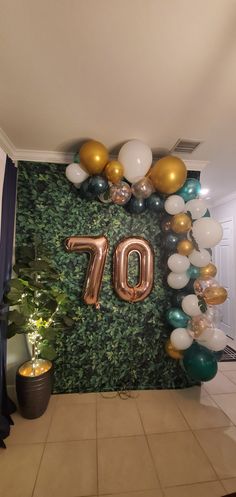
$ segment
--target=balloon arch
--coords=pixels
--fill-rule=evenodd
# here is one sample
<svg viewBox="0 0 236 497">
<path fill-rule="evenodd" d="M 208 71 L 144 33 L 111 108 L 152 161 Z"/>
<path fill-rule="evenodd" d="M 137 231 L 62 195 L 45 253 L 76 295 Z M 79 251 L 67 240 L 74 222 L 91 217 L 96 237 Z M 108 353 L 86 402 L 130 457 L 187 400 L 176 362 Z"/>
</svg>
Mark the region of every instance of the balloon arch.
<svg viewBox="0 0 236 497">
<path fill-rule="evenodd" d="M 166 317 L 168 323 L 173 329 L 165 346 L 166 354 L 175 360 L 180 360 L 187 374 L 196 381 L 207 381 L 213 378 L 217 371 L 217 363 L 226 344 L 226 335 L 218 328 L 220 320 L 218 306 L 227 299 L 227 292 L 215 279 L 217 269 L 211 261 L 211 249 L 220 242 L 224 232 L 219 222 L 211 218 L 205 200 L 200 198 L 201 186 L 199 180 L 192 178 L 187 179 L 187 170 L 183 161 L 179 158 L 172 156 L 163 157 L 152 166 L 152 153 L 150 147 L 138 140 L 131 140 L 123 145 L 118 155 L 118 160 L 109 160 L 108 151 L 102 143 L 90 139 L 81 147 L 72 164 L 67 165 L 66 176 L 79 190 L 81 197 L 90 200 L 98 198 L 102 203 L 114 203 L 127 208 L 130 213 L 138 214 L 147 209 L 162 216 L 161 224 L 164 238 L 164 245 L 168 254 L 167 264 L 170 271 L 167 277 L 167 282 L 170 288 L 178 291 L 173 292 L 173 307 L 168 310 Z M 146 240 L 139 238 L 128 238 L 119 243 L 114 255 L 114 289 L 123 300 L 134 302 L 145 299 L 152 289 L 153 275 L 152 249 Z M 90 262 L 84 296 L 85 302 L 99 306 L 98 298 L 108 247 L 106 237 L 71 237 L 66 240 L 67 251 L 86 251 L 90 253 Z M 131 251 L 137 251 L 140 257 L 140 280 L 138 285 L 132 288 L 127 283 L 127 266 L 128 256 Z M 187 291 L 191 279 L 193 290 Z"/>
</svg>

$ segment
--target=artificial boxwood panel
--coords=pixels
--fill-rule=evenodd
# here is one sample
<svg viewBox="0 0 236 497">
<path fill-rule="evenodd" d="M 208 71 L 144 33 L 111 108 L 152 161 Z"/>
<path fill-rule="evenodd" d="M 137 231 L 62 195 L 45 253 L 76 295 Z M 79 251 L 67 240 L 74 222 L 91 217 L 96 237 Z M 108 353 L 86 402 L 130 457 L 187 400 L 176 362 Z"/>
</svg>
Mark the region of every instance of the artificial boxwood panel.
<svg viewBox="0 0 236 497">
<path fill-rule="evenodd" d="M 104 391 L 122 389 L 178 388 L 189 386 L 190 383 L 179 363 L 167 357 L 163 347 L 170 332 L 165 322 L 165 311 L 170 305 L 168 291 L 164 284 L 163 271 L 167 268 L 161 268 L 161 234 L 157 215 L 148 211 L 138 216 L 129 214 L 123 207 L 84 200 L 79 197 L 78 191 L 66 179 L 64 165 L 21 162 L 19 166 L 16 235 L 16 243 L 20 246 L 33 243 L 35 234 L 39 235 L 49 252 L 51 260 L 61 275 L 59 285 L 68 296 L 72 310 L 75 314 L 75 326 L 67 332 L 58 333 L 56 342 L 57 356 L 55 363 L 55 375 L 54 392 Z M 151 242 L 155 253 L 155 281 L 153 290 L 149 297 L 142 302 L 132 304 L 119 300 L 112 287 L 112 257 L 114 248 L 118 241 L 127 236 L 142 236 Z M 84 254 L 68 253 L 63 249 L 63 240 L 70 235 L 102 235 L 106 235 L 109 241 L 109 251 L 100 294 L 100 311 L 83 303 L 81 296 L 87 268 L 88 256 Z M 137 279 L 137 258 L 132 256 L 130 263 L 129 281 Z"/>
</svg>

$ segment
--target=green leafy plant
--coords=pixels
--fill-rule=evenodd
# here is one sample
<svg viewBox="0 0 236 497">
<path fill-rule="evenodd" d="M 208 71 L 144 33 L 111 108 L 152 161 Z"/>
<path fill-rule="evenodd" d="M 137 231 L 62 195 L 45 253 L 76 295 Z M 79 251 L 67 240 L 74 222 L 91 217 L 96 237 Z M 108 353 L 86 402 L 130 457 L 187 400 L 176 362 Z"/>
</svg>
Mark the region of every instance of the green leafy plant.
<svg viewBox="0 0 236 497">
<path fill-rule="evenodd" d="M 74 322 L 72 317 L 68 312 L 68 300 L 66 295 L 59 288 L 60 276 L 53 266 L 45 253 L 44 248 L 36 238 L 33 246 L 24 246 L 17 250 L 16 258 L 17 262 L 14 267 L 15 277 L 9 281 L 8 290 L 5 296 L 6 301 L 9 305 L 8 322 L 8 339 L 17 334 L 26 334 L 31 345 L 32 355 L 32 365 L 34 370 L 39 356 L 46 359 L 53 360 L 56 356 L 55 343 L 57 334 L 73 326 Z"/>
</svg>

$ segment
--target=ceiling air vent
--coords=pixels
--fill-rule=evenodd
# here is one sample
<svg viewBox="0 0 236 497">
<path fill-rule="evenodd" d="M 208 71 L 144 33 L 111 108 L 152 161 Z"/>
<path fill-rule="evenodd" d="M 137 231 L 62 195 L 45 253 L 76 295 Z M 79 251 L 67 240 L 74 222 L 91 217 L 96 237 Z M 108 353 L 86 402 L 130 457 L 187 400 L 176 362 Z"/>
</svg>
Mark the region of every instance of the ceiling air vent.
<svg viewBox="0 0 236 497">
<path fill-rule="evenodd" d="M 190 154 L 193 153 L 202 142 L 194 140 L 180 139 L 179 139 L 171 150 L 171 153 L 178 153 L 178 154 L 182 153 L 186 153 Z"/>
</svg>

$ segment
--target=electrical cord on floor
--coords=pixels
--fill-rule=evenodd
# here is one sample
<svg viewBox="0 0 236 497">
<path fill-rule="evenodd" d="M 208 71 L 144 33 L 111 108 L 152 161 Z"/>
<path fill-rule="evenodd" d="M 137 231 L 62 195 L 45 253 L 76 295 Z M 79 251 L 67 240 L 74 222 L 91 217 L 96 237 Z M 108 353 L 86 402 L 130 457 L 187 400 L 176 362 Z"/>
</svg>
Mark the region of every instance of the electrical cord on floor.
<svg viewBox="0 0 236 497">
<path fill-rule="evenodd" d="M 135 393 L 131 391 L 127 390 L 120 390 L 122 391 L 117 391 L 112 394 L 107 395 L 104 393 L 100 392 L 100 396 L 105 399 L 113 399 L 117 397 L 118 397 L 122 400 L 135 399 L 137 398 L 139 394 L 136 391 Z"/>
</svg>

